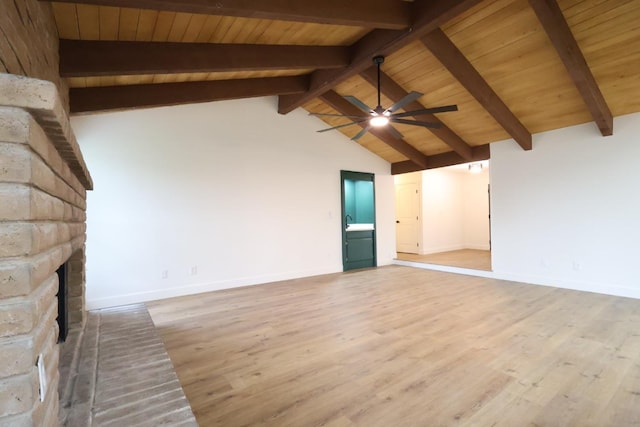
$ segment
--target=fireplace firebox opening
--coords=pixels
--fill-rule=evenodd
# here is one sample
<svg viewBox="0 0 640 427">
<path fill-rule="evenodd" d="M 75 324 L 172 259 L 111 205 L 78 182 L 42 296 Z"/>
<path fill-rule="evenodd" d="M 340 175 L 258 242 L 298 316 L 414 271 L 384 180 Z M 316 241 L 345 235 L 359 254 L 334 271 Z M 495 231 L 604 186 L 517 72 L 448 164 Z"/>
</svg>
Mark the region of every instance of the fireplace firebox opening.
<svg viewBox="0 0 640 427">
<path fill-rule="evenodd" d="M 59 267 L 57 271 L 59 286 L 57 297 L 58 301 L 58 314 L 57 321 L 59 328 L 58 343 L 66 341 L 69 326 L 68 305 L 68 262 L 65 262 Z"/>
</svg>

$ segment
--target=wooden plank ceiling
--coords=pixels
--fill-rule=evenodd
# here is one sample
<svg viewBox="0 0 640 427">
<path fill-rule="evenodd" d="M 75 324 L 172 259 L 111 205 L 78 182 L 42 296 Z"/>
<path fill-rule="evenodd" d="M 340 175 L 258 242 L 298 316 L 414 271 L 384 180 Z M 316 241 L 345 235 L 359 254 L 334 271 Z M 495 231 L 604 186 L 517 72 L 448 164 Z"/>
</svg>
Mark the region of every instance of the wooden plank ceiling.
<svg viewBox="0 0 640 427">
<path fill-rule="evenodd" d="M 415 117 L 419 120 L 441 123 L 438 129 L 396 124 L 402 139 L 382 128 L 366 134 L 356 142 L 390 162 L 394 174 L 489 158 L 488 143 L 511 138 L 524 150 L 531 149 L 531 134 L 593 121 L 595 131 L 607 136 L 614 132 L 612 117 L 640 111 L 640 3 L 636 0 L 344 0 L 303 1 L 267 0 L 72 0 L 52 3 L 60 37 L 60 70 L 69 83 L 72 113 L 78 113 L 273 95 L 279 96 L 278 113 L 285 114 L 299 107 L 315 113 L 361 115 L 361 111 L 342 97 L 351 94 L 373 108 L 377 104 L 374 56 L 384 55 L 381 105 L 388 107 L 412 90 L 425 94 L 404 108 L 408 110 L 456 104 L 459 111 Z M 348 123 L 349 119 L 328 117 L 318 128 Z M 352 137 L 362 129 L 355 125 L 332 131 Z"/>
</svg>

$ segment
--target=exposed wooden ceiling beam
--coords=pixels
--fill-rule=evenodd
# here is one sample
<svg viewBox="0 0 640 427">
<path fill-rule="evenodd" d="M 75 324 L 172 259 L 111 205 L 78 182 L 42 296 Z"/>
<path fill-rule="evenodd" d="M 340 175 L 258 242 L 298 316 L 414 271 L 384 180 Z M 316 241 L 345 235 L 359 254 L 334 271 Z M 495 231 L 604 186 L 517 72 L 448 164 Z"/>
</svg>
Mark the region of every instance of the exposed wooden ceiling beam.
<svg viewBox="0 0 640 427">
<path fill-rule="evenodd" d="M 467 90 L 494 118 L 511 136 L 523 149 L 528 150 L 532 149 L 532 138 L 530 133 L 487 83 L 462 53 L 439 28 L 420 38 L 423 43 L 448 70 Z"/>
<path fill-rule="evenodd" d="M 528 0 L 533 9 L 564 64 L 568 72 L 586 104 L 603 136 L 613 135 L 613 116 L 583 55 L 560 8 L 555 0 Z"/>
<path fill-rule="evenodd" d="M 418 120 L 440 124 L 440 128 L 427 128 L 431 132 L 452 148 L 456 152 L 465 159 L 472 159 L 472 148 L 461 138 L 434 115 L 432 114 L 426 114 L 414 117 Z M 393 101 L 396 102 L 409 94 L 405 90 L 386 74 L 381 71 L 380 80 L 381 92 Z M 377 70 L 374 66 L 361 73 L 361 76 L 375 88 L 377 87 Z M 416 100 L 404 106 L 404 111 L 417 110 L 427 108 L 421 103 Z"/>
<path fill-rule="evenodd" d="M 371 28 L 394 29 L 402 29 L 410 26 L 410 3 L 400 0 L 333 0 L 311 1 L 269 0 L 108 0 L 63 0 L 70 3 L 170 11 L 179 12 L 264 19 L 319 23 L 326 24 L 361 26 Z"/>
<path fill-rule="evenodd" d="M 60 74 L 64 77 L 76 77 L 203 72 L 242 71 L 286 69 L 302 69 L 313 68 L 318 69 L 344 67 L 348 64 L 349 56 L 347 47 L 335 46 L 309 46 L 190 43 L 64 40 L 60 42 Z"/>
<path fill-rule="evenodd" d="M 74 88 L 70 89 L 70 107 L 71 113 L 82 113 L 98 111 L 127 109 L 173 105 L 276 95 L 288 93 L 302 93 L 308 88 L 308 80 L 304 75 L 294 77 L 283 77 L 210 81 L 133 85 L 104 87 Z"/>
<path fill-rule="evenodd" d="M 427 167 L 427 159 L 425 155 L 414 147 L 405 141 L 400 139 L 396 139 L 392 134 L 382 128 L 372 129 L 369 132 L 378 138 L 388 145 L 408 158 L 411 163 L 423 167 Z M 362 116 L 362 111 L 338 94 L 331 90 L 321 95 L 320 99 L 329 105 L 341 114 L 356 116 Z M 367 124 L 366 122 L 358 125 L 364 128 Z"/>
<path fill-rule="evenodd" d="M 371 66 L 373 57 L 379 55 L 388 55 L 416 40 L 473 6 L 481 2 L 481 0 L 415 0 L 412 4 L 414 8 L 412 14 L 415 18 L 410 28 L 398 31 L 384 30 L 374 30 L 351 46 L 351 60 L 349 66 L 336 70 L 319 70 L 312 73 L 309 91 L 301 95 L 280 96 L 278 109 L 279 113 L 286 114 L 328 91 L 349 78 L 362 72 Z"/>
<path fill-rule="evenodd" d="M 392 163 L 391 168 L 392 175 L 414 172 L 418 171 L 443 167 L 470 162 L 486 160 L 490 158 L 490 151 L 489 144 L 472 147 L 473 154 L 471 159 L 465 159 L 455 152 L 450 152 L 427 156 L 427 167 L 419 167 L 413 162 L 407 161 Z"/>
</svg>

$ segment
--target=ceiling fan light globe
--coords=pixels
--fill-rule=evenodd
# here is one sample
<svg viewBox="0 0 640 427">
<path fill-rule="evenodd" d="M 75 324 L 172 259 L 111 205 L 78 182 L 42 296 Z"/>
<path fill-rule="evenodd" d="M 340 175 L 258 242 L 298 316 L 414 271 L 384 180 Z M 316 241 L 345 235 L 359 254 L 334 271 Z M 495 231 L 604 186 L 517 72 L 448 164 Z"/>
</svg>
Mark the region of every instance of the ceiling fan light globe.
<svg viewBox="0 0 640 427">
<path fill-rule="evenodd" d="M 375 116 L 370 119 L 369 124 L 374 127 L 379 127 L 386 126 L 389 122 L 389 118 L 383 115 L 379 116 Z"/>
</svg>

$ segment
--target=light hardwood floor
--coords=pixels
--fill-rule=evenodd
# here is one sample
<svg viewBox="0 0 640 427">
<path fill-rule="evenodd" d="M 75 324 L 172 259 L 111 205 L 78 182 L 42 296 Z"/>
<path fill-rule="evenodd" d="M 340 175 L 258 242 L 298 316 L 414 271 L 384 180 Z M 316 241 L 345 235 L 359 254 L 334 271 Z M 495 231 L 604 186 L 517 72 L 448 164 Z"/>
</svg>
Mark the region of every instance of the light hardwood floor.
<svg viewBox="0 0 640 427">
<path fill-rule="evenodd" d="M 640 426 L 640 300 L 586 293 L 398 266 L 316 277 L 151 302 L 147 306 L 168 350 L 200 426 L 453 426 Z"/>
<path fill-rule="evenodd" d="M 465 249 L 457 250 L 424 255 L 405 253 L 397 253 L 397 259 L 400 260 L 418 262 L 422 263 L 443 265 L 480 270 L 491 271 L 491 252 L 487 250 Z"/>
</svg>

